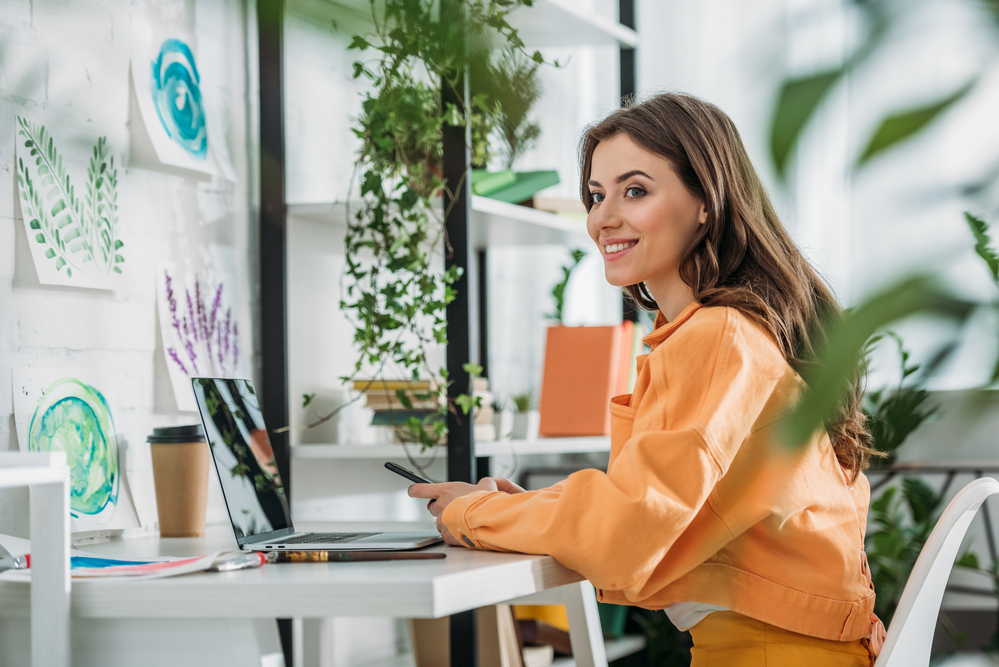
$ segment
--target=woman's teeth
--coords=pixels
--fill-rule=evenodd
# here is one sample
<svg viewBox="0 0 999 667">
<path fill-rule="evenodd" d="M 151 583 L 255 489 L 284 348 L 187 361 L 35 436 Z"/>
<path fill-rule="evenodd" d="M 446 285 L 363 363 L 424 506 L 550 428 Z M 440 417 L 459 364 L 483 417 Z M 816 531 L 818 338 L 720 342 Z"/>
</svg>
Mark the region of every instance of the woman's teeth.
<svg viewBox="0 0 999 667">
<path fill-rule="evenodd" d="M 637 241 L 628 241 L 630 242 L 619 243 L 605 246 L 605 254 L 610 254 L 624 250 L 631 247 L 637 243 Z"/>
</svg>

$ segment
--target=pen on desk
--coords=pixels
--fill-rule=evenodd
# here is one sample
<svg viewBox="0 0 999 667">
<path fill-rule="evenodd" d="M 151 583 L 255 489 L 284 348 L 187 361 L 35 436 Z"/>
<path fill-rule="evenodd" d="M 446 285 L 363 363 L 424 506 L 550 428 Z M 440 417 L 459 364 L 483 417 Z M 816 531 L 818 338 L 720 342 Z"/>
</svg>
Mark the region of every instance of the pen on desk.
<svg viewBox="0 0 999 667">
<path fill-rule="evenodd" d="M 442 552 L 402 552 L 380 551 L 286 551 L 284 552 L 268 552 L 268 561 L 275 562 L 351 562 L 443 559 L 447 555 Z"/>
<path fill-rule="evenodd" d="M 219 557 L 207 571 L 224 572 L 259 567 L 269 561 L 266 554 L 259 552 L 251 552 L 247 553 L 236 553 L 230 556 Z"/>
</svg>

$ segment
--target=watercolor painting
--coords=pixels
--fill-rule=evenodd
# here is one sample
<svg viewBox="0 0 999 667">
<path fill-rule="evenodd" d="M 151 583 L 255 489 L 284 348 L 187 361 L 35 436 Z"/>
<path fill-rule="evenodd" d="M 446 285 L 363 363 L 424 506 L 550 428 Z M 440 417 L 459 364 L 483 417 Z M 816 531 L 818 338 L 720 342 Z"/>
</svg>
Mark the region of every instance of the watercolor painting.
<svg viewBox="0 0 999 667">
<path fill-rule="evenodd" d="M 152 27 L 144 18 L 134 17 L 133 22 L 133 35 L 131 65 L 132 81 L 142 122 L 155 154 L 155 159 L 161 164 L 211 175 L 220 175 L 230 181 L 236 180 L 214 104 L 209 103 L 195 54 L 194 40 L 168 25 Z"/>
<path fill-rule="evenodd" d="M 167 135 L 197 160 L 206 160 L 208 145 L 205 114 L 199 89 L 200 79 L 193 54 L 187 44 L 177 39 L 167 39 L 162 43 L 157 58 L 152 64 L 151 95 L 161 124 Z"/>
<path fill-rule="evenodd" d="M 45 126 L 19 116 L 16 120 L 16 179 L 22 217 L 40 283 L 104 289 L 113 289 L 121 284 L 123 269 L 127 266 L 118 213 L 118 170 L 105 137 L 100 137 L 94 145 L 86 169 L 86 178 L 81 184 L 73 177 L 84 172 L 83 166 L 70 172 L 71 161 L 63 159 L 54 137 Z"/>
<path fill-rule="evenodd" d="M 231 299 L 226 290 L 226 281 L 221 279 L 214 283 L 196 274 L 185 284 L 179 278 L 173 263 L 161 262 L 157 264 L 157 297 L 161 337 L 172 386 L 179 411 L 197 411 L 197 406 L 190 381 L 192 377 L 237 377 L 241 359 L 240 328 L 231 306 L 225 305 Z"/>
<path fill-rule="evenodd" d="M 137 527 L 138 521 L 124 481 L 119 454 L 118 441 L 110 404 L 102 391 L 93 385 L 80 380 L 77 374 L 33 371 L 14 371 L 15 419 L 21 451 L 30 452 L 65 451 L 70 470 L 70 504 L 71 530 L 76 531 L 114 528 Z"/>
</svg>

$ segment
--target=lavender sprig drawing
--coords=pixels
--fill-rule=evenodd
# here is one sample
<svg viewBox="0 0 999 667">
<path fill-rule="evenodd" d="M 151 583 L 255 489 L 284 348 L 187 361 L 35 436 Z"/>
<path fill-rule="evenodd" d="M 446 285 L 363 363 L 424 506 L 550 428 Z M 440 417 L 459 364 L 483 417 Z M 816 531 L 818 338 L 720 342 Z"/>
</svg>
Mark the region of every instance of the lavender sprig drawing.
<svg viewBox="0 0 999 667">
<path fill-rule="evenodd" d="M 210 307 L 206 307 L 200 278 L 195 277 L 193 297 L 189 289 L 184 289 L 185 308 L 178 309 L 178 298 L 174 291 L 174 278 L 167 269 L 163 274 L 167 304 L 170 316 L 169 326 L 174 330 L 182 348 L 168 347 L 166 351 L 169 358 L 188 377 L 209 374 L 219 376 L 231 376 L 237 370 L 239 358 L 238 329 L 230 307 L 225 310 L 224 318 L 219 317 L 222 306 L 224 283 L 218 282 Z M 207 288 L 204 293 L 212 293 Z"/>
</svg>

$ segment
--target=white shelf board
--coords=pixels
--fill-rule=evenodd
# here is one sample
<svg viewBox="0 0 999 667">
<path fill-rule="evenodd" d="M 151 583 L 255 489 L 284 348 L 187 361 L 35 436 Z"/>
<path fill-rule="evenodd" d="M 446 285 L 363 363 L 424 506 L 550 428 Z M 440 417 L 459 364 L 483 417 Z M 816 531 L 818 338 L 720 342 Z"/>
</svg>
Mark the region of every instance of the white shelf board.
<svg viewBox="0 0 999 667">
<path fill-rule="evenodd" d="M 499 246 L 560 245 L 586 244 L 590 242 L 584 219 L 570 217 L 473 195 L 472 200 L 473 217 L 472 222 L 472 244 L 478 249 Z M 346 226 L 348 206 L 346 202 L 288 203 L 286 214 L 290 217 Z M 359 209 L 359 203 L 351 203 L 351 211 Z"/>
<path fill-rule="evenodd" d="M 523 6 L 511 11 L 506 19 L 517 31 L 527 47 L 575 46 L 590 45 L 615 45 L 633 48 L 639 45 L 638 33 L 614 20 L 610 20 L 578 7 L 573 0 L 535 0 L 532 7 Z"/>
<path fill-rule="evenodd" d="M 634 48 L 639 44 L 638 33 L 614 20 L 605 18 L 592 12 L 576 7 L 574 0 L 535 0 L 532 7 L 522 6 L 510 12 L 507 17 L 508 22 L 516 29 L 527 48 L 562 46 L 613 45 Z M 288 7 L 289 12 L 323 24 L 336 21 L 345 34 L 366 32 L 371 27 L 370 10 L 368 0 L 290 0 Z M 384 3 L 376 3 L 380 14 Z"/>
<path fill-rule="evenodd" d="M 602 436 L 558 438 L 541 438 L 534 440 L 503 440 L 491 442 L 476 443 L 476 456 L 489 456 L 518 455 L 605 452 L 610 452 L 610 438 Z M 302 444 L 291 447 L 292 459 L 385 459 L 402 458 L 406 456 L 406 451 L 416 459 L 428 459 L 434 456 L 433 452 L 420 453 L 418 445 L 393 444 L 374 445 L 324 444 Z M 446 457 L 446 446 L 440 446 L 436 456 Z"/>
</svg>

